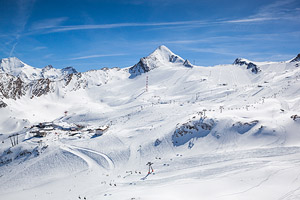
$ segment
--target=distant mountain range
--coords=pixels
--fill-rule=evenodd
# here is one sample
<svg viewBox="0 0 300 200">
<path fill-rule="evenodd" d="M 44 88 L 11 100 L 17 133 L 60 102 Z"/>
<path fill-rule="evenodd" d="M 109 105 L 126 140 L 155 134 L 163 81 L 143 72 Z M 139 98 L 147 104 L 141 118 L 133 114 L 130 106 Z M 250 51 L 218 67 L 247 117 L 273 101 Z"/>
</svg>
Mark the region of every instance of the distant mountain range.
<svg viewBox="0 0 300 200">
<path fill-rule="evenodd" d="M 73 91 L 82 88 L 91 87 L 92 85 L 99 86 L 106 84 L 109 80 L 114 78 L 115 72 L 125 75 L 132 79 L 142 74 L 160 67 L 185 67 L 192 68 L 201 66 L 194 66 L 189 61 L 184 59 L 170 51 L 165 45 L 160 46 L 148 56 L 141 58 L 139 62 L 131 67 L 121 69 L 119 68 L 104 68 L 100 70 L 93 70 L 81 73 L 76 71 L 73 67 L 68 67 L 61 69 L 57 69 L 50 65 L 43 68 L 35 68 L 23 62 L 15 57 L 5 58 L 0 60 L 0 107 L 6 106 L 5 99 L 17 99 L 23 96 L 27 96 L 31 98 L 37 97 L 59 90 Z M 237 58 L 233 63 L 233 65 L 237 65 L 244 66 L 253 73 L 255 74 L 259 73 L 262 69 L 258 66 L 274 64 L 277 62 L 256 62 L 241 58 Z M 300 53 L 296 57 L 283 63 L 294 63 L 300 61 Z"/>
</svg>

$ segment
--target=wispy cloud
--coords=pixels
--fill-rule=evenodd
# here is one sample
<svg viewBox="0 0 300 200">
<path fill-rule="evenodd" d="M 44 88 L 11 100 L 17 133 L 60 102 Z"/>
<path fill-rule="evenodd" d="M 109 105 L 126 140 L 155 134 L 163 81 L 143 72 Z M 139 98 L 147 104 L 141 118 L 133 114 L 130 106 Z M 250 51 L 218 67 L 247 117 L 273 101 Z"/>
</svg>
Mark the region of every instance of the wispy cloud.
<svg viewBox="0 0 300 200">
<path fill-rule="evenodd" d="M 242 24 L 264 23 L 265 22 L 285 20 L 294 20 L 300 18 L 300 13 L 299 8 L 291 6 L 296 0 L 287 0 L 283 1 L 279 0 L 261 7 L 257 11 L 256 13 L 247 17 L 232 19 L 199 20 L 185 21 L 161 22 L 148 22 L 136 23 L 136 22 L 104 24 L 90 24 L 68 25 L 63 25 L 63 23 L 66 23 L 68 19 L 67 17 L 62 17 L 56 18 L 46 19 L 33 23 L 26 34 L 28 35 L 43 34 L 47 34 L 60 32 L 77 31 L 91 30 L 102 29 L 112 29 L 130 27 L 150 27 L 146 30 L 173 29 L 178 29 L 183 30 L 211 26 L 228 25 L 237 23 Z M 34 1 L 32 0 L 25 0 L 28 1 Z"/>
<path fill-rule="evenodd" d="M 16 11 L 15 19 L 14 19 L 17 30 L 17 33 L 21 33 L 24 30 L 32 11 L 35 1 L 36 0 L 19 0 L 15 2 L 17 2 Z"/>
<path fill-rule="evenodd" d="M 104 29 L 111 29 L 127 27 L 156 27 L 153 29 L 171 29 L 178 28 L 183 29 L 190 28 L 188 29 L 194 28 L 198 28 L 204 26 L 212 26 L 225 24 L 240 23 L 254 23 L 270 21 L 281 20 L 292 20 L 298 17 L 295 16 L 300 16 L 300 14 L 293 15 L 289 13 L 282 14 L 278 9 L 278 12 L 265 12 L 261 11 L 254 15 L 245 18 L 226 20 L 217 20 L 211 21 L 207 20 L 191 21 L 182 21 L 164 22 L 142 23 L 125 23 L 103 24 L 99 24 L 77 25 L 68 25 L 64 26 L 58 25 L 67 20 L 64 18 L 60 18 L 49 20 L 48 22 L 38 23 L 34 25 L 31 30 L 33 31 L 27 34 L 44 34 L 60 32 L 73 31 L 81 30 Z"/>
<path fill-rule="evenodd" d="M 56 18 L 46 19 L 35 22 L 31 25 L 31 30 L 47 29 L 54 28 L 59 26 L 69 18 L 65 17 L 59 17 L 61 18 Z"/>
<path fill-rule="evenodd" d="M 47 33 L 60 32 L 69 31 L 80 30 L 99 29 L 109 29 L 125 27 L 145 27 L 164 26 L 168 26 L 187 25 L 197 25 L 206 24 L 209 22 L 201 21 L 177 21 L 173 22 L 164 22 L 144 23 L 125 23 L 105 24 L 101 24 L 83 25 L 63 26 L 57 26 L 52 28 L 54 29 L 47 31 Z"/>
<path fill-rule="evenodd" d="M 212 36 L 211 37 L 212 33 L 196 35 L 202 39 L 199 39 L 195 38 L 179 40 L 178 39 L 160 40 L 156 40 L 140 42 L 136 45 L 140 46 L 142 45 L 146 47 L 151 46 L 157 46 L 163 44 L 170 45 L 168 44 L 181 45 L 186 45 L 200 44 L 198 43 L 205 44 L 216 44 L 214 43 L 223 44 L 227 44 L 231 45 L 231 43 L 236 43 L 247 42 L 247 44 L 251 44 L 251 41 L 258 41 L 275 40 L 279 41 L 280 40 L 284 40 L 293 38 L 300 37 L 300 33 L 299 31 L 295 31 L 293 32 L 288 32 L 261 34 L 251 34 L 253 33 L 230 36 Z M 125 44 L 128 45 L 130 44 Z"/>
<path fill-rule="evenodd" d="M 30 17 L 33 7 L 35 0 L 19 0 L 18 2 L 17 0 L 16 13 L 14 23 L 16 28 L 14 42 L 9 54 L 9 56 L 12 56 L 18 43 L 19 39 L 22 35 L 26 25 L 27 25 L 28 19 Z"/>
<path fill-rule="evenodd" d="M 272 3 L 261 7 L 258 12 L 257 15 L 262 16 L 268 16 L 272 15 L 285 14 L 292 10 L 293 8 L 288 7 L 296 0 L 287 0 L 281 1 L 283 0 L 278 0 Z"/>
<path fill-rule="evenodd" d="M 245 18 L 232 20 L 228 20 L 225 22 L 232 23 L 246 23 L 261 22 L 275 20 L 294 20 L 294 19 L 298 20 L 300 17 L 300 13 L 298 9 L 293 7 L 292 4 L 296 1 L 294 0 L 287 0 L 281 1 L 283 0 L 279 0 L 270 4 L 263 6 L 253 15 L 249 16 Z"/>
<path fill-rule="evenodd" d="M 268 21 L 273 20 L 279 19 L 281 18 L 271 17 L 261 17 L 251 18 L 253 17 L 249 18 L 242 19 L 230 20 L 224 22 L 231 23 L 241 23 L 256 22 Z"/>
<path fill-rule="evenodd" d="M 67 60 L 77 60 L 88 59 L 93 58 L 106 57 L 121 56 L 128 55 L 126 54 L 99 54 L 95 55 L 91 55 L 78 57 L 71 58 Z"/>
<path fill-rule="evenodd" d="M 18 42 L 17 40 L 13 45 L 9 54 L 9 57 L 11 57 L 14 51 L 16 46 L 17 46 Z"/>
</svg>

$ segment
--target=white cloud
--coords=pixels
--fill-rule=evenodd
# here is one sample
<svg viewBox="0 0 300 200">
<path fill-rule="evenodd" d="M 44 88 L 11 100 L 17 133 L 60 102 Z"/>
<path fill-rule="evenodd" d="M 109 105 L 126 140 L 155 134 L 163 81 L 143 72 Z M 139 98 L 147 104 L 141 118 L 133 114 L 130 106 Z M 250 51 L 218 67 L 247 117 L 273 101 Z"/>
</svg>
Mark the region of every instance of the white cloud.
<svg viewBox="0 0 300 200">
<path fill-rule="evenodd" d="M 273 20 L 279 19 L 280 18 L 270 17 L 259 17 L 255 18 L 247 18 L 243 19 L 229 20 L 225 22 L 232 23 L 242 23 L 255 22 L 259 22 Z"/>
<path fill-rule="evenodd" d="M 187 25 L 197 24 L 198 25 L 203 24 L 207 24 L 207 22 L 201 21 L 176 21 L 174 22 L 157 22 L 151 23 L 124 23 L 106 24 L 102 24 L 82 25 L 64 26 L 60 26 L 54 27 L 54 29 L 48 31 L 48 33 L 59 32 L 76 30 L 80 30 L 97 29 L 108 29 L 124 27 L 138 27 L 157 26 L 168 26 Z"/>
<path fill-rule="evenodd" d="M 256 14 L 249 16 L 245 18 L 232 20 L 225 21 L 225 22 L 232 23 L 248 23 L 259 22 L 275 20 L 299 20 L 300 16 L 300 14 L 297 9 L 296 7 L 296 9 L 291 5 L 296 1 L 294 0 L 279 0 L 267 5 L 261 7 Z"/>
<path fill-rule="evenodd" d="M 65 17 L 59 17 L 61 18 L 56 18 L 46 19 L 35 22 L 31 25 L 31 29 L 34 30 L 45 29 L 54 28 L 60 25 L 69 18 Z"/>
<path fill-rule="evenodd" d="M 119 56 L 123 56 L 127 54 L 99 54 L 95 55 L 91 55 L 78 57 L 71 58 L 67 60 L 75 60 L 88 59 L 93 58 L 106 57 Z"/>
<path fill-rule="evenodd" d="M 10 57 L 12 56 L 16 46 L 17 46 L 18 42 L 17 40 L 13 45 L 9 54 L 9 58 Z"/>
<path fill-rule="evenodd" d="M 203 26 L 213 26 L 225 24 L 242 23 L 255 23 L 271 21 L 280 20 L 292 20 L 300 18 L 300 14 L 297 8 L 292 7 L 291 4 L 296 0 L 291 0 L 281 1 L 282 0 L 263 6 L 258 10 L 256 14 L 246 17 L 238 19 L 233 19 L 225 20 L 221 19 L 217 20 L 203 20 L 183 21 L 163 22 L 127 23 L 101 24 L 93 24 L 71 25 L 60 25 L 69 18 L 63 17 L 59 18 L 47 19 L 32 24 L 31 31 L 27 34 L 46 34 L 50 33 L 71 31 L 80 30 L 105 29 L 110 29 L 126 27 L 153 27 L 153 29 L 164 29 L 179 28 L 183 29 L 192 28 L 197 28 Z"/>
</svg>

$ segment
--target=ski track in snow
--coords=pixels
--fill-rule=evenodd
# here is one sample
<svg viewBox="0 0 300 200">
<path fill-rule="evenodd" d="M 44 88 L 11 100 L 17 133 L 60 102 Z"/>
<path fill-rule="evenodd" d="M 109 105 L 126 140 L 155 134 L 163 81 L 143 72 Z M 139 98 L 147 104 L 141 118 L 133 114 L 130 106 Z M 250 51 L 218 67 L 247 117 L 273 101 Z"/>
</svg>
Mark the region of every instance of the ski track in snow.
<svg viewBox="0 0 300 200">
<path fill-rule="evenodd" d="M 90 169 L 99 169 L 100 167 L 97 162 L 88 156 L 83 153 L 80 153 L 82 152 L 76 150 L 76 147 L 75 150 L 72 146 L 66 145 L 62 145 L 60 148 L 77 156 L 84 160 L 88 165 Z"/>
<path fill-rule="evenodd" d="M 100 169 L 102 170 L 103 168 L 99 166 L 99 165 L 94 159 L 83 153 L 76 150 L 81 150 L 97 154 L 98 155 L 99 155 L 105 159 L 109 165 L 109 170 L 111 170 L 115 168 L 113 161 L 106 155 L 102 153 L 98 152 L 97 151 L 86 148 L 71 145 L 63 144 L 59 147 L 62 149 L 76 155 L 77 156 L 81 158 L 86 161 L 86 162 L 90 167 L 92 169 Z"/>
</svg>

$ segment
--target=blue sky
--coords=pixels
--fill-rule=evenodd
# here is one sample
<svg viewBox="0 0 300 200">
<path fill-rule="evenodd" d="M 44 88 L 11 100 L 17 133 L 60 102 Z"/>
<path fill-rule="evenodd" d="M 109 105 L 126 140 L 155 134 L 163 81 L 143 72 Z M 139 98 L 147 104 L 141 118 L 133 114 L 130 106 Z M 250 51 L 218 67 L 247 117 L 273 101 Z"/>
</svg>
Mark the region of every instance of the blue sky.
<svg viewBox="0 0 300 200">
<path fill-rule="evenodd" d="M 146 56 L 161 44 L 166 45 L 175 53 L 197 65 L 208 66 L 219 64 L 232 63 L 236 57 L 242 57 L 257 61 L 277 61 L 288 60 L 300 53 L 300 0 L 282 0 L 278 1 L 268 0 L 172 0 L 124 0 L 120 1 L 106 0 L 0 0 L 0 58 L 15 56 L 31 66 L 38 67 L 43 67 L 50 64 L 57 68 L 72 66 L 79 71 L 83 71 L 105 67 L 126 67 L 137 63 L 140 57 Z"/>
</svg>

